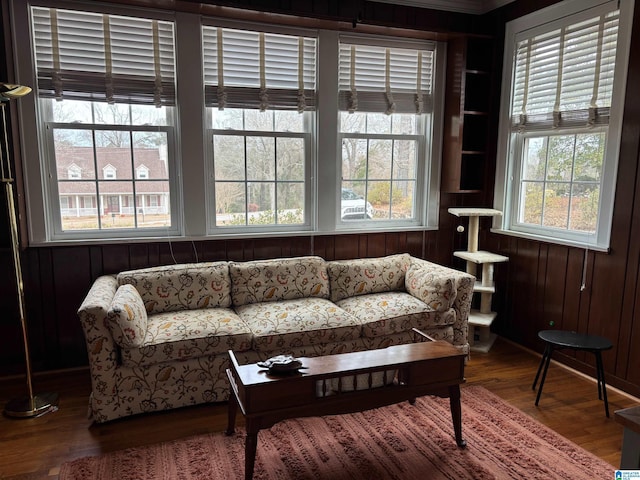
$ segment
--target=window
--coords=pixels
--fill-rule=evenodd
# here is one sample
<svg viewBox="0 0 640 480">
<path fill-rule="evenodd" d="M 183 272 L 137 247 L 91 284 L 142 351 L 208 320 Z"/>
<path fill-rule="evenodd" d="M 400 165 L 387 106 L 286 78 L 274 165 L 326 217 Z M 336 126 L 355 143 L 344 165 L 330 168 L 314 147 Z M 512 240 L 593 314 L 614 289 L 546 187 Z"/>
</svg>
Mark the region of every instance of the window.
<svg viewBox="0 0 640 480">
<path fill-rule="evenodd" d="M 136 168 L 136 178 L 139 179 L 149 179 L 149 168 L 143 165 L 142 165 Z"/>
<path fill-rule="evenodd" d="M 341 183 L 342 188 L 341 221 L 361 220 L 419 222 L 423 173 L 427 162 L 425 144 L 433 106 L 432 87 L 435 44 L 425 43 L 415 46 L 406 43 L 392 47 L 372 45 L 362 38 L 343 36 L 340 44 L 339 97 L 340 117 L 340 136 L 342 148 Z M 346 198 L 356 194 L 358 199 Z"/>
<path fill-rule="evenodd" d="M 71 179 L 81 179 L 82 177 L 81 169 L 77 165 L 73 164 L 72 165 L 68 167 L 67 174 L 68 178 Z"/>
<path fill-rule="evenodd" d="M 32 46 L 16 50 L 17 82 L 34 86 L 34 94 L 21 99 L 21 114 L 30 242 L 34 245 L 68 241 L 103 241 L 111 239 L 261 235 L 317 232 L 323 234 L 347 231 L 437 228 L 441 114 L 443 101 L 444 59 L 437 42 L 233 21 L 191 13 L 129 7 L 118 3 L 40 0 L 15 0 L 12 4 L 15 44 Z"/>
<path fill-rule="evenodd" d="M 117 178 L 116 168 L 111 165 L 106 165 L 108 166 L 103 167 L 103 178 L 107 180 L 113 180 Z"/>
<path fill-rule="evenodd" d="M 618 153 L 630 26 L 622 19 L 633 16 L 628 12 L 634 2 L 622 2 L 619 11 L 617 1 L 563 2 L 508 24 L 506 38 L 503 103 L 499 144 L 499 158 L 505 158 L 505 163 L 498 167 L 496 207 L 504 210 L 502 229 L 515 234 L 598 249 L 607 249 L 609 241 Z"/>
<path fill-rule="evenodd" d="M 170 176 L 173 112 L 175 102 L 173 36 L 173 23 L 165 21 L 52 8 L 32 7 L 31 12 L 38 92 L 39 109 L 48 153 L 49 171 L 58 172 L 45 187 L 50 210 L 51 238 L 66 238 L 85 237 L 111 230 L 134 229 L 138 231 L 177 228 L 169 207 L 173 196 Z M 164 198 L 164 209 L 155 209 L 152 215 L 138 216 L 139 205 L 127 203 L 127 198 L 140 198 L 147 192 Z M 147 171 L 146 176 L 139 177 L 140 171 Z"/>
<path fill-rule="evenodd" d="M 203 26 L 205 97 L 208 109 L 215 194 L 210 196 L 213 206 L 215 227 L 309 225 L 308 210 L 310 191 L 312 113 L 315 108 L 315 89 L 316 39 L 311 37 Z"/>
</svg>

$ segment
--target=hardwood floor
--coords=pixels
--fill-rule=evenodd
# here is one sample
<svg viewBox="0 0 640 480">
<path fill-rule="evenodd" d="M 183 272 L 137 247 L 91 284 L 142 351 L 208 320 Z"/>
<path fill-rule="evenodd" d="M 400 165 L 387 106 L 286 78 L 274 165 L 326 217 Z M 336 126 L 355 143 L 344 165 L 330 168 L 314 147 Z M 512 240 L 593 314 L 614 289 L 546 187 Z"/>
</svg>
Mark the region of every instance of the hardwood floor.
<svg viewBox="0 0 640 480">
<path fill-rule="evenodd" d="M 172 440 L 208 432 L 223 431 L 226 425 L 226 404 L 193 407 L 167 412 L 132 417 L 100 425 L 93 424 L 87 418 L 87 397 L 90 389 L 89 372 L 82 370 L 34 378 L 35 392 L 56 391 L 60 396 L 60 407 L 58 411 L 33 419 L 11 419 L 0 416 L 0 479 L 31 479 L 56 478 L 61 463 L 80 457 L 131 447 Z M 602 402 L 597 399 L 596 382 L 555 364 L 550 366 L 539 407 L 534 407 L 535 395 L 531 388 L 540 357 L 499 338 L 488 354 L 473 353 L 466 369 L 467 384 L 482 385 L 513 405 L 611 464 L 613 469 L 619 465 L 622 428 L 613 418 L 613 411 L 637 405 L 640 401 L 609 388 L 609 406 L 612 418 L 606 419 Z M 4 406 L 8 399 L 25 393 L 24 379 L 0 380 L 0 403 Z"/>
</svg>

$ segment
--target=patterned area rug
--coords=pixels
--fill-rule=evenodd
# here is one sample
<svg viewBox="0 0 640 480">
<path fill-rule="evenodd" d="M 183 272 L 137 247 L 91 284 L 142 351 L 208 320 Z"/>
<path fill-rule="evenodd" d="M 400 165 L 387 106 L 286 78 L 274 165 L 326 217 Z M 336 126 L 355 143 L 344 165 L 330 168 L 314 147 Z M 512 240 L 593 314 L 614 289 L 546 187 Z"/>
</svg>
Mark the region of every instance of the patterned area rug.
<svg viewBox="0 0 640 480">
<path fill-rule="evenodd" d="M 615 468 L 559 435 L 478 385 L 462 387 L 463 436 L 467 442 L 467 449 L 459 449 L 455 443 L 448 399 L 420 397 L 414 406 L 405 403 L 354 414 L 287 420 L 259 433 L 254 480 L 295 479 L 363 479 L 433 480 L 440 479 L 538 479 L 543 480 L 562 479 L 585 480 L 613 478 Z M 244 474 L 244 430 L 238 429 L 234 436 L 226 437 L 223 433 L 204 435 L 152 446 L 124 450 L 96 457 L 82 458 L 62 465 L 59 478 L 63 480 L 79 479 L 114 480 L 136 479 L 141 480 L 174 479 L 193 480 L 242 479 Z"/>
</svg>

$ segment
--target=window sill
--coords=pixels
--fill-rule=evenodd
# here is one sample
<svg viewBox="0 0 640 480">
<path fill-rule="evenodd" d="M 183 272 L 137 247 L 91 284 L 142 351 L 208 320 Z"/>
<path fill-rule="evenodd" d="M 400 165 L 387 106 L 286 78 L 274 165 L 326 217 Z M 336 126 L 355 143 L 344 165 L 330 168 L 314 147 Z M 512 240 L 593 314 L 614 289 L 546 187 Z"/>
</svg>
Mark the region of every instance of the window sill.
<svg viewBox="0 0 640 480">
<path fill-rule="evenodd" d="M 540 235 L 510 230 L 507 230 L 496 228 L 489 229 L 492 233 L 521 238 L 541 242 L 572 247 L 606 253 L 610 253 L 610 248 L 600 245 L 562 239 Z"/>
</svg>

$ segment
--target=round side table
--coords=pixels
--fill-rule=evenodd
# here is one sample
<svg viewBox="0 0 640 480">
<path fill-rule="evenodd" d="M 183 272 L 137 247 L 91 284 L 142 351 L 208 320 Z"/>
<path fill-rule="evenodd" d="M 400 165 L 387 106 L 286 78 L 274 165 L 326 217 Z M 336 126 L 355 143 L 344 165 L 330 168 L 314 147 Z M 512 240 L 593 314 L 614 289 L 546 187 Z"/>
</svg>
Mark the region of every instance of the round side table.
<svg viewBox="0 0 640 480">
<path fill-rule="evenodd" d="M 536 407 L 538 405 L 542 391 L 552 354 L 554 350 L 568 349 L 586 351 L 594 353 L 596 360 L 596 368 L 598 391 L 598 397 L 600 400 L 604 399 L 605 412 L 607 417 L 610 417 L 609 413 L 603 365 L 601 352 L 612 348 L 612 343 L 606 338 L 599 336 L 559 330 L 543 330 L 538 333 L 538 337 L 545 342 L 545 349 L 531 389 L 535 390 L 541 371 L 542 375 L 535 403 Z"/>
</svg>

